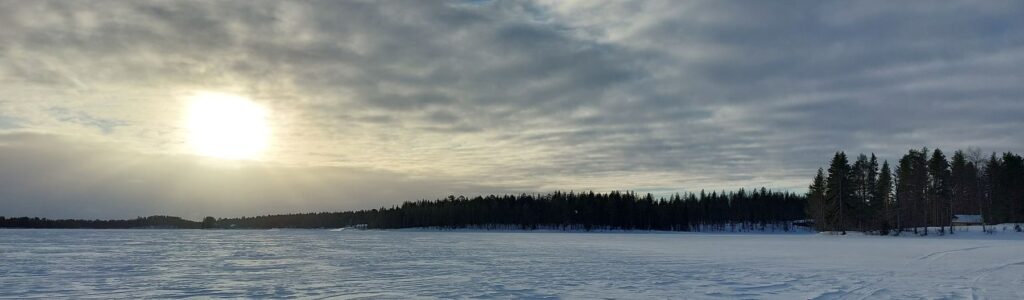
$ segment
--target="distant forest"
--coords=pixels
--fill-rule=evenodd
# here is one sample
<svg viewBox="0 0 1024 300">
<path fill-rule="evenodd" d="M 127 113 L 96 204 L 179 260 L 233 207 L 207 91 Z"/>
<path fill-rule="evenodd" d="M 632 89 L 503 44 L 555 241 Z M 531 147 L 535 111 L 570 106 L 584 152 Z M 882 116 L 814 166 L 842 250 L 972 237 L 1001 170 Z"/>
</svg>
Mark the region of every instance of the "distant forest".
<svg viewBox="0 0 1024 300">
<path fill-rule="evenodd" d="M 807 215 L 815 221 L 815 230 L 844 233 L 849 230 L 886 234 L 910 231 L 916 234 L 927 235 L 930 227 L 937 227 L 937 234 L 952 233 L 953 215 L 981 215 L 984 223 L 991 224 L 1024 222 L 1024 161 L 1020 155 L 1007 152 L 1000 156 L 994 153 L 986 157 L 977 149 L 955 151 L 949 160 L 940 148 L 933 151 L 925 149 L 911 150 L 900 159 L 893 171 L 887 160 L 880 164 L 874 154 L 869 157 L 861 153 L 851 165 L 845 153 L 837 152 L 826 170 L 819 169 L 810 186 L 807 196 Z"/>
<path fill-rule="evenodd" d="M 952 233 L 952 215 L 981 215 L 986 224 L 1024 222 L 1024 158 L 1012 153 L 982 155 L 979 150 L 956 151 L 949 160 L 940 149 L 932 150 L 911 150 L 893 167 L 873 155 L 858 154 L 852 165 L 844 152 L 836 152 L 827 170 L 820 167 L 805 195 L 761 189 L 677 194 L 665 199 L 632 192 L 596 193 L 592 192 L 477 196 L 472 198 L 450 196 L 443 199 L 406 202 L 397 206 L 355 211 L 289 214 L 234 218 L 206 218 L 199 222 L 168 216 L 156 216 L 126 220 L 52 220 L 40 218 L 0 218 L 0 227 L 13 228 L 212 228 L 239 229 L 360 227 L 386 229 L 426 227 L 448 229 L 466 228 L 495 229 L 724 231 L 790 231 L 794 225 L 811 225 L 815 230 L 842 233 L 852 230 L 880 234 L 911 232 L 927 236 L 930 227 L 938 227 L 931 232 L 939 234 Z"/>
<path fill-rule="evenodd" d="M 36 218 L 0 218 L 0 227 L 39 228 L 234 228 L 239 229 L 300 228 L 338 228 L 363 225 L 369 228 L 391 229 L 421 227 L 446 228 L 594 230 L 745 231 L 758 230 L 791 230 L 792 221 L 804 218 L 806 198 L 802 195 L 785 192 L 776 192 L 762 188 L 748 192 L 742 189 L 735 192 L 691 193 L 656 199 L 650 194 L 641 195 L 631 192 L 593 193 L 556 192 L 544 195 L 529 195 L 479 196 L 472 198 L 450 196 L 444 199 L 407 202 L 395 207 L 356 211 L 311 213 L 216 219 L 210 216 L 199 222 L 161 216 L 117 221 L 83 220 L 51 220 Z"/>
<path fill-rule="evenodd" d="M 141 217 L 129 220 L 92 220 L 66 219 L 54 220 L 36 217 L 34 218 L 26 217 L 10 218 L 0 217 L 0 228 L 78 228 L 111 229 L 146 228 L 183 229 L 195 229 L 202 228 L 202 223 L 171 216 L 152 216 L 148 217 Z"/>
</svg>

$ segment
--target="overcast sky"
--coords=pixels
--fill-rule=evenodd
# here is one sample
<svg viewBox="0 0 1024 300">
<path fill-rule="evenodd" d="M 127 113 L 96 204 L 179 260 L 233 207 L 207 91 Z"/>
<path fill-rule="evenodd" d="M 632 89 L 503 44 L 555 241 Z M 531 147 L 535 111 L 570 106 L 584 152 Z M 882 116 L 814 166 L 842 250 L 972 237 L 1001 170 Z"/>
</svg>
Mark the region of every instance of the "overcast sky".
<svg viewBox="0 0 1024 300">
<path fill-rule="evenodd" d="M 370 208 L 447 195 L 572 190 L 633 190 L 658 193 L 762 187 L 803 192 L 814 173 L 836 151 L 875 153 L 891 161 L 910 148 L 982 148 L 984 152 L 1024 150 L 1024 2 L 846 1 L 364 1 L 0 1 L 0 216 L 119 218 L 159 214 L 201 217 Z M 266 107 L 270 136 L 267 151 L 256 161 L 228 161 L 200 156 L 188 147 L 185 125 L 188 96 L 197 92 L 230 93 Z"/>
</svg>

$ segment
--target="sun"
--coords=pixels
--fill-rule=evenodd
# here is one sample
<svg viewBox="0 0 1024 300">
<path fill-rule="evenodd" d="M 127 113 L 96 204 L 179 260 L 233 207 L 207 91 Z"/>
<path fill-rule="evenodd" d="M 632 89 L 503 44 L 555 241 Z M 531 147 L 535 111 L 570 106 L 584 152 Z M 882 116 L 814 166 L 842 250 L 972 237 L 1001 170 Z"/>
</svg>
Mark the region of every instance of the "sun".
<svg viewBox="0 0 1024 300">
<path fill-rule="evenodd" d="M 266 121 L 267 111 L 264 107 L 244 97 L 232 94 L 208 92 L 201 92 L 195 94 L 190 98 L 186 123 L 188 141 L 193 150 L 200 155 L 225 159 L 240 160 L 250 160 L 259 159 L 267 147 L 270 131 Z"/>
</svg>

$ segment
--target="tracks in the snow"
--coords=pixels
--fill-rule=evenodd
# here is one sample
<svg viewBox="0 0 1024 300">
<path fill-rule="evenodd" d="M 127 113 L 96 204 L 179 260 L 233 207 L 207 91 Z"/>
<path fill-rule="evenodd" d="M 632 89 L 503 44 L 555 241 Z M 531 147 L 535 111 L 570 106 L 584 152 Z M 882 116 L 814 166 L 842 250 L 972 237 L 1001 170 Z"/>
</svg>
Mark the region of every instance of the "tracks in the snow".
<svg viewBox="0 0 1024 300">
<path fill-rule="evenodd" d="M 928 260 L 933 261 L 938 259 L 946 255 L 951 253 L 968 251 L 986 248 L 988 248 L 991 246 L 979 246 L 975 247 L 971 247 L 958 249 L 947 250 L 943 251 L 932 252 L 922 256 L 918 257 L 917 260 Z"/>
</svg>

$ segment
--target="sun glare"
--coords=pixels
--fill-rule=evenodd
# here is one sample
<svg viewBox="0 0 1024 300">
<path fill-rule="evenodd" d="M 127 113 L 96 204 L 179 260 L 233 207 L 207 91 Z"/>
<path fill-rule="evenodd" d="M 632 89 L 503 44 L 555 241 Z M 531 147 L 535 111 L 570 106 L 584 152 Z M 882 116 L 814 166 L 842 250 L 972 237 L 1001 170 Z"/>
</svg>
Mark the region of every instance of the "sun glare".
<svg viewBox="0 0 1024 300">
<path fill-rule="evenodd" d="M 220 93 L 204 92 L 195 94 L 190 100 L 187 119 L 187 128 L 188 140 L 194 151 L 201 155 L 226 159 L 245 160 L 258 159 L 267 147 L 269 134 L 269 129 L 266 122 L 267 111 L 264 107 L 245 98 L 237 95 Z"/>
</svg>

